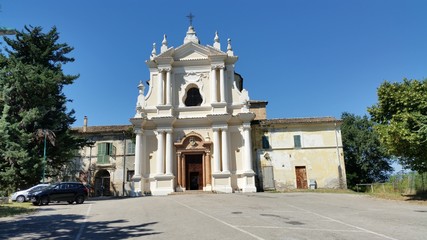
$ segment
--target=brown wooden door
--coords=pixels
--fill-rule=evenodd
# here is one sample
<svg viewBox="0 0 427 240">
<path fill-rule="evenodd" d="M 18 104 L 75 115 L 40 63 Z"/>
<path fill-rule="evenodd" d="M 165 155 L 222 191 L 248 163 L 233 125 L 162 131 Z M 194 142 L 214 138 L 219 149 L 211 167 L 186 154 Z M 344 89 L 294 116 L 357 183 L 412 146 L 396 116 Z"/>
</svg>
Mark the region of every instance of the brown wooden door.
<svg viewBox="0 0 427 240">
<path fill-rule="evenodd" d="M 186 177 L 187 181 L 186 184 L 187 190 L 202 190 L 203 188 L 203 172 L 202 159 L 202 155 L 200 154 L 196 154 L 198 155 L 186 155 L 186 172 L 187 170 Z"/>
<path fill-rule="evenodd" d="M 304 166 L 302 167 L 295 167 L 296 175 L 297 188 L 300 189 L 307 189 L 308 187 L 307 180 L 306 167 Z"/>
</svg>

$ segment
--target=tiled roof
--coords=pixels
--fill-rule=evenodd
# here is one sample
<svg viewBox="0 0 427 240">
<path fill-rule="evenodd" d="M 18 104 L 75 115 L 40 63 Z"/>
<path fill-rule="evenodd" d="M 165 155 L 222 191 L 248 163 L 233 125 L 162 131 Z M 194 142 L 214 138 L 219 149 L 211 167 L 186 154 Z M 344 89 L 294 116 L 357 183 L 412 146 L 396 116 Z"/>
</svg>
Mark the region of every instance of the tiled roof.
<svg viewBox="0 0 427 240">
<path fill-rule="evenodd" d="M 261 124 L 290 124 L 319 123 L 332 123 L 336 122 L 338 123 L 342 122 L 342 120 L 334 118 L 335 117 L 310 117 L 308 118 L 285 118 L 275 119 L 259 120 L 258 122 Z"/>
<path fill-rule="evenodd" d="M 79 133 L 85 134 L 104 133 L 109 132 L 107 133 L 112 133 L 116 132 L 119 133 L 124 131 L 128 131 L 132 126 L 133 125 L 112 125 L 108 126 L 88 126 L 85 132 L 83 131 L 83 127 L 72 128 L 73 131 L 77 131 Z"/>
</svg>

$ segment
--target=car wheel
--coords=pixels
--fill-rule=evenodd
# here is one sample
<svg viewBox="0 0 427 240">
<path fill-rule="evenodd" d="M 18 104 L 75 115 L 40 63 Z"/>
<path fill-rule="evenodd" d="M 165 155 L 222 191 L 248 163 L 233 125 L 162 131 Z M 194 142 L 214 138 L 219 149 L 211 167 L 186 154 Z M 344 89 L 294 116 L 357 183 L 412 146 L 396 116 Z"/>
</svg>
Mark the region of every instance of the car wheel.
<svg viewBox="0 0 427 240">
<path fill-rule="evenodd" d="M 73 204 L 73 201 L 68 201 L 69 204 Z"/>
<path fill-rule="evenodd" d="M 47 197 L 43 197 L 40 201 L 42 205 L 48 205 L 49 203 L 49 198 Z"/>
<path fill-rule="evenodd" d="M 17 202 L 21 203 L 25 201 L 25 197 L 22 195 L 21 195 L 17 197 L 16 200 Z"/>
<path fill-rule="evenodd" d="M 84 196 L 82 195 L 80 195 L 76 197 L 76 203 L 78 204 L 82 204 L 84 201 Z"/>
</svg>

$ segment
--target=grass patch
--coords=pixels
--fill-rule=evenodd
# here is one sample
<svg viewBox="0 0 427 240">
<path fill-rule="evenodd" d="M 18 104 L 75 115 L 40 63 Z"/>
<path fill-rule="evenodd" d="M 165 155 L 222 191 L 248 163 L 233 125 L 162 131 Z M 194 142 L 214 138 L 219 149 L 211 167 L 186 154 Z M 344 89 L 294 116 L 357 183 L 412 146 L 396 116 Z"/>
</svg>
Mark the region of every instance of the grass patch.
<svg viewBox="0 0 427 240">
<path fill-rule="evenodd" d="M 422 204 L 427 204 L 427 194 L 426 192 L 422 192 L 414 194 L 402 194 L 398 192 L 376 192 L 372 193 L 365 193 L 373 197 L 384 199 L 401 201 L 405 201 L 417 203 Z"/>
<path fill-rule="evenodd" d="M 353 191 L 348 189 L 323 189 L 319 188 L 317 189 L 291 189 L 279 191 L 280 190 L 267 190 L 264 192 L 273 193 L 291 193 L 302 192 L 321 193 L 338 193 L 349 194 L 353 194 L 357 193 Z"/>
<path fill-rule="evenodd" d="M 32 202 L 27 202 L 23 203 L 14 203 L 0 204 L 0 218 L 3 217 L 13 216 L 21 214 L 27 214 L 32 213 L 37 210 L 35 209 L 31 203 Z"/>
</svg>

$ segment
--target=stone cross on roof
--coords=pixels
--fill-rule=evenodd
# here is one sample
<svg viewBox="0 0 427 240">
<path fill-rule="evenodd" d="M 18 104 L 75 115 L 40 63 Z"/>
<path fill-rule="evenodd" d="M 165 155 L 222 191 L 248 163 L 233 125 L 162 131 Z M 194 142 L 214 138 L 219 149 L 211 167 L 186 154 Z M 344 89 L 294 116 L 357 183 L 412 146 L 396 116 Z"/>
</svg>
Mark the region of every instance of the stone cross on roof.
<svg viewBox="0 0 427 240">
<path fill-rule="evenodd" d="M 190 23 L 190 26 L 192 26 L 192 23 L 193 19 L 195 16 L 190 12 L 191 13 L 187 16 L 185 16 L 189 19 Z"/>
</svg>

